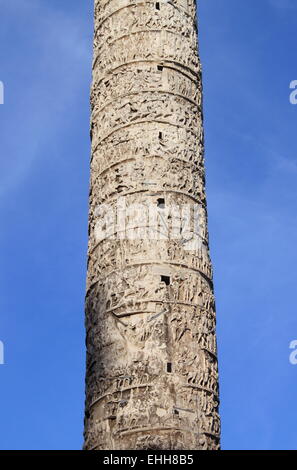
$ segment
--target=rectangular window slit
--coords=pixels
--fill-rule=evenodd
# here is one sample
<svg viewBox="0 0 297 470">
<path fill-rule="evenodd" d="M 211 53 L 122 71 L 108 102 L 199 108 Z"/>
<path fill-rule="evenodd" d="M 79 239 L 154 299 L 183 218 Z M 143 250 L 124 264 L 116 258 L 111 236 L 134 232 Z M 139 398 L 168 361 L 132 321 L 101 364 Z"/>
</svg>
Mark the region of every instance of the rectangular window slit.
<svg viewBox="0 0 297 470">
<path fill-rule="evenodd" d="M 165 207 L 165 199 L 163 198 L 159 198 L 157 201 L 157 207 L 161 208 L 162 209 L 166 208 Z"/>
<path fill-rule="evenodd" d="M 155 5 L 157 10 L 160 10 L 160 4 L 158 1 Z"/>
<path fill-rule="evenodd" d="M 159 71 L 163 71 L 163 66 L 159 65 L 158 64 L 157 68 Z"/>
<path fill-rule="evenodd" d="M 161 282 L 164 282 L 167 286 L 170 285 L 170 277 L 168 276 L 162 275 L 161 278 Z"/>
<path fill-rule="evenodd" d="M 172 372 L 172 363 L 168 362 L 167 365 L 167 372 L 170 373 Z"/>
</svg>

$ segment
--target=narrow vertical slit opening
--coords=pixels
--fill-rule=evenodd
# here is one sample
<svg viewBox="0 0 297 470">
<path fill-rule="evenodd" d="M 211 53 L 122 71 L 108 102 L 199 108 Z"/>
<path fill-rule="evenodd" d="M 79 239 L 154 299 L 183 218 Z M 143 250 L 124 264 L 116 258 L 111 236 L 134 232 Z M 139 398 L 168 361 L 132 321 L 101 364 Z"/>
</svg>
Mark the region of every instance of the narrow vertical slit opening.
<svg viewBox="0 0 297 470">
<path fill-rule="evenodd" d="M 167 286 L 170 285 L 170 277 L 168 276 L 162 275 L 161 278 L 161 282 L 164 282 Z"/>
<path fill-rule="evenodd" d="M 157 201 L 157 207 L 161 209 L 164 209 L 165 207 L 165 199 L 163 198 L 159 198 Z"/>
</svg>

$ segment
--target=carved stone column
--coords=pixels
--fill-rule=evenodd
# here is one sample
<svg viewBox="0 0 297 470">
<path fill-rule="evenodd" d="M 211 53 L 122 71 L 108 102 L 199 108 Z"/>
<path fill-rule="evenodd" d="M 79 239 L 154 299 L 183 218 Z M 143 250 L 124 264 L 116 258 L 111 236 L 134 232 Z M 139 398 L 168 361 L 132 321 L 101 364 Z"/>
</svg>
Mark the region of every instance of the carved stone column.
<svg viewBox="0 0 297 470">
<path fill-rule="evenodd" d="M 217 359 L 215 329 L 215 309 L 211 266 L 208 249 L 207 217 L 204 184 L 204 159 L 201 70 L 197 49 L 196 10 L 195 0 L 150 1 L 95 0 L 95 25 L 91 124 L 92 146 L 90 198 L 88 275 L 86 301 L 87 358 L 86 391 L 85 449 L 218 449 L 220 434 Z"/>
</svg>

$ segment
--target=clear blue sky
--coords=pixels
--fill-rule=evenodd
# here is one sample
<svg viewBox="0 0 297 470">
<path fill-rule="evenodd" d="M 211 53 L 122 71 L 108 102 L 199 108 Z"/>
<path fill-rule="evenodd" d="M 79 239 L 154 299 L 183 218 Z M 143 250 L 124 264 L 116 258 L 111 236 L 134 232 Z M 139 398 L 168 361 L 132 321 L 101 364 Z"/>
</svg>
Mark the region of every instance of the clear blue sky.
<svg viewBox="0 0 297 470">
<path fill-rule="evenodd" d="M 92 37 L 92 0 L 0 0 L 0 78 L 5 84 L 5 104 L 0 106 L 0 312 L 0 338 L 5 344 L 5 365 L 0 365 L 0 449 L 81 449 L 84 397 L 84 305 L 87 236 L 87 207 L 89 168 L 89 95 Z M 224 449 L 297 449 L 296 405 L 297 367 L 289 363 L 289 343 L 297 337 L 296 305 L 297 227 L 296 215 L 297 177 L 296 142 L 297 108 L 289 103 L 289 83 L 297 77 L 296 45 L 297 23 L 297 0 L 200 0 L 200 49 L 203 65 L 206 145 L 207 187 L 212 258 L 214 263 L 217 305 L 221 395 L 222 443 Z"/>
</svg>

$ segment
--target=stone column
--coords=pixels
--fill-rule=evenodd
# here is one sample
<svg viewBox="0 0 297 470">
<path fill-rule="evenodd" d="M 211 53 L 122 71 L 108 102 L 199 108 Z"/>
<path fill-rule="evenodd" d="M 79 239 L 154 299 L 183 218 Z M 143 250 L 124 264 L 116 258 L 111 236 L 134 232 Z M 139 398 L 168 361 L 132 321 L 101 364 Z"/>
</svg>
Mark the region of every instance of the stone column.
<svg viewBox="0 0 297 470">
<path fill-rule="evenodd" d="M 86 390 L 85 449 L 218 449 L 220 436 L 217 359 L 215 328 L 215 310 L 211 263 L 209 257 L 205 190 L 201 70 L 197 47 L 196 5 L 194 0 L 151 1 L 95 0 L 95 21 L 91 128 L 92 146 L 90 196 L 88 270 L 86 302 L 87 361 Z"/>
</svg>

